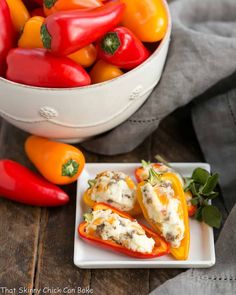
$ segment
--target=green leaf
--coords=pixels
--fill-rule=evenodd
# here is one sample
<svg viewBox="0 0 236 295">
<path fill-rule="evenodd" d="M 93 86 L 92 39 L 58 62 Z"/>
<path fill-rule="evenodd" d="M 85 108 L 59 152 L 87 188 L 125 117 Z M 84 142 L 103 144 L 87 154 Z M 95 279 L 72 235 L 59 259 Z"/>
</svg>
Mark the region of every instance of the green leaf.
<svg viewBox="0 0 236 295">
<path fill-rule="evenodd" d="M 210 177 L 210 175 L 208 171 L 202 168 L 199 167 L 197 168 L 193 171 L 192 178 L 195 182 L 199 183 L 204 185 L 209 177 Z"/>
<path fill-rule="evenodd" d="M 202 220 L 202 207 L 199 207 L 196 212 L 194 216 L 195 219 L 201 222 Z"/>
<path fill-rule="evenodd" d="M 196 206 L 199 202 L 199 197 L 194 197 L 196 198 L 192 198 L 190 202 L 191 202 L 192 205 Z"/>
<path fill-rule="evenodd" d="M 190 190 L 191 186 L 192 182 L 193 184 L 193 179 L 189 178 L 185 178 L 184 190 L 185 192 Z"/>
<path fill-rule="evenodd" d="M 198 196 L 198 192 L 196 188 L 194 181 L 190 186 L 190 189 L 193 195 L 194 196 Z"/>
<path fill-rule="evenodd" d="M 210 199 L 214 199 L 219 196 L 219 193 L 217 192 L 212 191 L 210 194 L 208 194 L 206 199 L 209 200 Z"/>
<path fill-rule="evenodd" d="M 203 187 L 201 191 L 202 194 L 207 195 L 211 193 L 215 188 L 218 182 L 219 176 L 216 172 L 215 174 L 214 174 L 207 179 L 207 181 Z"/>
<path fill-rule="evenodd" d="M 205 223 L 213 227 L 218 228 L 219 228 L 221 224 L 222 216 L 220 212 L 217 207 L 216 207 L 212 205 L 207 205 L 209 206 L 205 206 L 202 210 L 202 218 Z"/>
</svg>

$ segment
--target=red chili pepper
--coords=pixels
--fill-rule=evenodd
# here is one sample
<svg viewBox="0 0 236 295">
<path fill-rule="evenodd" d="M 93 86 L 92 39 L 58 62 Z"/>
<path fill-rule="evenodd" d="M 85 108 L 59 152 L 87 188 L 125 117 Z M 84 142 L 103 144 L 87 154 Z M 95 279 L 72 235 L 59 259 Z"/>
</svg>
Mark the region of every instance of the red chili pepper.
<svg viewBox="0 0 236 295">
<path fill-rule="evenodd" d="M 112 31 L 108 32 L 102 39 L 99 44 L 99 49 L 98 51 L 100 58 L 123 69 L 130 69 L 134 68 L 144 62 L 150 55 L 149 51 L 145 47 L 139 39 L 128 29 L 124 27 L 118 27 Z"/>
<path fill-rule="evenodd" d="M 5 159 L 0 161 L 0 194 L 1 196 L 11 200 L 29 205 L 36 206 L 58 206 L 66 204 L 69 200 L 69 196 L 63 191 L 58 187 L 50 183 L 40 176 L 32 172 L 25 167 L 14 161 Z"/>
<path fill-rule="evenodd" d="M 8 67 L 6 75 L 7 79 L 20 83 L 34 86 L 49 87 L 56 87 L 60 88 L 67 87 L 75 87 L 88 85 L 91 83 L 91 79 L 85 70 L 81 66 L 70 59 L 66 57 L 61 57 L 55 56 L 44 49 L 29 49 L 17 48 L 10 51 L 7 57 L 7 63 Z"/>
<path fill-rule="evenodd" d="M 67 55 L 76 51 L 100 38 L 107 32 L 116 26 L 121 20 L 125 7 L 125 3 L 113 2 L 97 8 L 82 10 L 64 11 L 53 14 L 47 17 L 41 28 L 41 37 L 45 48 L 50 49 L 53 53 L 61 55 Z"/>
<path fill-rule="evenodd" d="M 6 66 L 6 58 L 8 51 L 12 48 L 13 44 L 13 30 L 9 8 L 6 1 L 5 0 L 1 0 L 0 3 L 0 54 L 0 76 L 2 76 L 5 74 Z"/>
<path fill-rule="evenodd" d="M 169 245 L 164 239 L 147 227 L 139 223 L 144 230 L 147 236 L 153 238 L 155 242 L 155 245 L 152 253 L 142 253 L 137 251 L 133 251 L 127 248 L 112 241 L 108 240 L 104 240 L 94 235 L 88 234 L 86 231 L 87 222 L 84 222 L 79 225 L 78 230 L 79 235 L 84 239 L 92 243 L 124 254 L 130 256 L 143 259 L 152 258 L 158 257 L 169 253 Z M 114 213 L 115 213 L 124 218 L 131 220 L 136 220 L 128 214 L 122 212 L 119 210 L 113 207 L 103 203 L 97 203 L 93 208 L 94 211 L 99 210 L 106 210 L 110 209 Z"/>
</svg>

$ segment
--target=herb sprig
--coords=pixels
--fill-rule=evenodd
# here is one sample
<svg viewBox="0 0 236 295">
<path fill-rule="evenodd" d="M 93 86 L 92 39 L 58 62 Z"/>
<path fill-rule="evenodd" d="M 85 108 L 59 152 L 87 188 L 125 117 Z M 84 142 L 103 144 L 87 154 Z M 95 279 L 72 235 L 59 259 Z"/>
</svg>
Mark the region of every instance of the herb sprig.
<svg viewBox="0 0 236 295">
<path fill-rule="evenodd" d="M 204 169 L 199 167 L 194 170 L 190 178 L 185 178 L 185 182 L 184 191 L 191 191 L 193 197 L 190 202 L 195 206 L 197 206 L 197 210 L 195 214 L 194 218 L 199 221 L 203 221 L 207 224 L 213 227 L 218 228 L 220 227 L 222 219 L 222 215 L 216 206 L 209 204 L 209 201 L 216 198 L 218 196 L 218 192 L 215 191 L 218 182 L 219 176 L 217 173 L 211 175 L 209 172 Z"/>
</svg>

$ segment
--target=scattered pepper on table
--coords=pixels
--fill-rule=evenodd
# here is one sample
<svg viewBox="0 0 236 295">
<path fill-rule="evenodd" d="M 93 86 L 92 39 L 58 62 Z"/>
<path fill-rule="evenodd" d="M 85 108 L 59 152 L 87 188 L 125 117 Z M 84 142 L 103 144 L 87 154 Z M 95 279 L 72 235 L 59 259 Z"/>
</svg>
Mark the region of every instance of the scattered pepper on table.
<svg viewBox="0 0 236 295">
<path fill-rule="evenodd" d="M 85 164 L 85 159 L 81 151 L 75 147 L 61 142 L 52 141 L 48 139 L 32 135 L 33 136 L 28 137 L 25 143 L 25 151 L 28 157 L 42 175 L 49 181 L 55 184 L 62 185 L 68 184 L 73 182 L 77 180 L 83 169 Z"/>
<path fill-rule="evenodd" d="M 42 177 L 31 171 L 22 165 L 14 161 L 6 159 L 2 159 L 0 162 L 0 196 L 14 201 L 29 205 L 36 206 L 48 207 L 53 206 L 58 206 L 65 205 L 69 200 L 69 196 L 62 190 L 60 188 L 49 182 Z"/>
</svg>

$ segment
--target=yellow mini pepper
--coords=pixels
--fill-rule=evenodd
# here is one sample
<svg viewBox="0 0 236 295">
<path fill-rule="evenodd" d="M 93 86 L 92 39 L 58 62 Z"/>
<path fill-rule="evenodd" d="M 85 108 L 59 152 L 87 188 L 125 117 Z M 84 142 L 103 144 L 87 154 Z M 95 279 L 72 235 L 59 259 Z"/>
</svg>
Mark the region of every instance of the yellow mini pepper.
<svg viewBox="0 0 236 295">
<path fill-rule="evenodd" d="M 174 190 L 174 196 L 180 201 L 180 205 L 182 209 L 179 213 L 183 219 L 184 224 L 185 228 L 184 237 L 181 242 L 180 246 L 177 248 L 170 247 L 170 251 L 171 253 L 176 259 L 181 260 L 185 260 L 188 258 L 190 242 L 190 233 L 188 215 L 187 205 L 186 200 L 182 186 L 181 182 L 175 174 L 170 172 L 166 172 L 168 173 L 165 173 L 160 176 L 161 180 L 165 180 L 170 181 L 172 185 L 172 189 Z M 142 187 L 146 182 L 144 181 L 140 183 L 139 184 L 137 190 L 137 198 L 143 213 L 144 217 L 157 233 L 162 234 L 161 228 L 160 224 L 154 222 L 149 216 L 143 201 L 142 188 Z M 157 198 L 159 197 L 157 194 Z"/>
<path fill-rule="evenodd" d="M 110 80 L 119 76 L 123 75 L 123 72 L 116 66 L 108 63 L 102 60 L 99 60 L 94 66 L 91 71 L 90 74 L 91 79 L 93 84 L 98 83 L 104 82 L 105 81 Z"/>
<path fill-rule="evenodd" d="M 161 40 L 164 36 L 167 30 L 168 24 L 168 15 L 166 7 L 164 0 L 122 0 L 126 5 L 126 7 L 122 21 L 123 26 L 129 28 L 141 41 L 146 42 L 156 42 Z"/>
<path fill-rule="evenodd" d="M 21 33 L 26 22 L 30 17 L 30 15 L 27 9 L 24 4 L 21 0 L 6 0 L 9 7 L 12 21 L 13 25 L 14 28 L 17 33 Z"/>
<path fill-rule="evenodd" d="M 43 45 L 40 36 L 40 28 L 44 21 L 44 17 L 39 16 L 35 16 L 31 18 L 25 23 L 25 25 L 23 31 L 20 38 L 18 42 L 18 47 L 23 48 L 43 48 Z"/>
<path fill-rule="evenodd" d="M 73 60 L 77 63 L 84 67 L 90 67 L 96 60 L 97 56 L 97 52 L 96 47 L 92 44 L 90 44 L 73 53 L 67 56 Z"/>
</svg>

